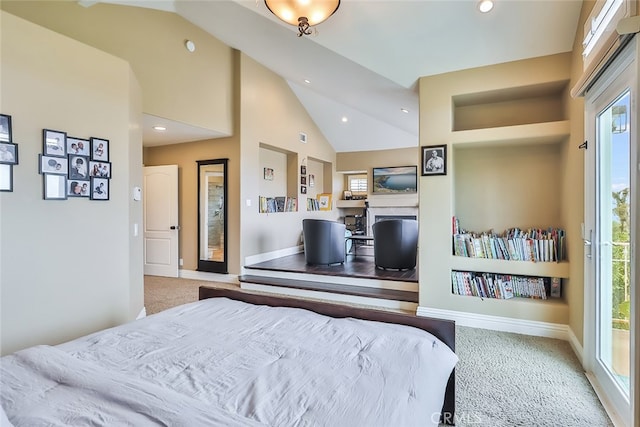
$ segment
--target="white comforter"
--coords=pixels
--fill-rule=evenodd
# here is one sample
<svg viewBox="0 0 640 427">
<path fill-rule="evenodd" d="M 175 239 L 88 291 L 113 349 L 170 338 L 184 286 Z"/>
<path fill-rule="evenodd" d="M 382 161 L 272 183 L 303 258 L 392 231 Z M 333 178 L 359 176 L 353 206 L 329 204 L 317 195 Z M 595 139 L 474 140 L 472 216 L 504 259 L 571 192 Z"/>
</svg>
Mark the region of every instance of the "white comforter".
<svg viewBox="0 0 640 427">
<path fill-rule="evenodd" d="M 426 332 L 409 327 L 350 319 L 336 319 L 297 309 L 256 306 L 223 298 L 216 298 L 185 305 L 54 347 L 39 346 L 0 358 L 1 403 L 14 426 L 118 426 L 122 425 L 211 426 L 361 426 L 372 427 L 437 425 L 446 383 L 458 358 L 444 344 Z"/>
</svg>

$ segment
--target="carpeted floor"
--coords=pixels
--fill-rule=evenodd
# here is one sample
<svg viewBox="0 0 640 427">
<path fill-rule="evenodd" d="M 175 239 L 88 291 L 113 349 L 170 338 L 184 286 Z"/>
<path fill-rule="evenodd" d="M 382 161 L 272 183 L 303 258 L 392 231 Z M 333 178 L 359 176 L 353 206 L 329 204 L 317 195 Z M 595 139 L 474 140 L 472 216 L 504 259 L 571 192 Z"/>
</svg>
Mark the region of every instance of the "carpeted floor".
<svg viewBox="0 0 640 427">
<path fill-rule="evenodd" d="M 523 426 L 604 427 L 613 425 L 596 396 L 569 344 L 566 341 L 457 326 L 456 351 L 460 359 L 456 369 L 456 427 L 504 427 Z M 238 289 L 236 284 L 145 276 L 145 306 L 148 315 L 162 310 L 198 299 L 198 287 L 202 284 L 213 286 Z"/>
</svg>

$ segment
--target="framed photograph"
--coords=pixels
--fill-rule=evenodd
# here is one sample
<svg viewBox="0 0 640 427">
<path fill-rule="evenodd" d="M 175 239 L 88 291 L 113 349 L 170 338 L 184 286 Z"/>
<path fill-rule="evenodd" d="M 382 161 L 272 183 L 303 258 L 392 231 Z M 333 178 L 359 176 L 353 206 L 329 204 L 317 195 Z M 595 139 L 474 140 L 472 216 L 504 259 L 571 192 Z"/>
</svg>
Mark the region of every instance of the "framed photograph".
<svg viewBox="0 0 640 427">
<path fill-rule="evenodd" d="M 100 161 L 109 161 L 109 140 L 98 138 L 93 137 L 90 139 L 91 145 L 91 160 Z"/>
<path fill-rule="evenodd" d="M 0 141 L 12 142 L 12 131 L 11 116 L 2 114 L 0 114 Z"/>
<path fill-rule="evenodd" d="M 0 164 L 0 192 L 13 192 L 13 172 L 12 165 L 8 164 Z"/>
<path fill-rule="evenodd" d="M 328 193 L 324 193 L 317 196 L 319 208 L 320 211 L 330 211 L 332 208 L 332 194 Z"/>
<path fill-rule="evenodd" d="M 89 176 L 92 177 L 102 178 L 106 178 L 110 179 L 112 177 L 111 162 L 89 161 Z"/>
<path fill-rule="evenodd" d="M 69 171 L 68 175 L 69 179 L 79 180 L 89 180 L 88 172 L 89 173 L 89 156 L 84 156 L 69 154 Z"/>
<path fill-rule="evenodd" d="M 309 174 L 309 184 L 308 182 L 309 187 L 313 188 L 315 185 L 315 178 L 314 174 Z"/>
<path fill-rule="evenodd" d="M 343 191 L 343 196 L 344 200 L 351 200 L 352 198 L 352 192 L 348 190 L 344 190 L 346 191 Z"/>
<path fill-rule="evenodd" d="M 89 157 L 90 153 L 90 142 L 88 139 L 84 139 L 73 137 L 67 136 L 66 141 L 66 146 L 68 155 L 77 155 Z"/>
<path fill-rule="evenodd" d="M 66 184 L 67 180 L 66 176 L 62 175 L 48 174 L 44 174 L 44 200 L 67 200 Z"/>
<path fill-rule="evenodd" d="M 303 185 L 307 185 L 307 177 L 305 176 L 301 176 L 301 179 L 300 184 Z"/>
<path fill-rule="evenodd" d="M 91 186 L 90 180 L 78 180 L 69 179 L 67 182 L 67 197 L 89 197 L 90 190 L 90 184 Z"/>
<path fill-rule="evenodd" d="M 301 195 L 302 194 L 307 194 L 307 187 L 303 185 L 300 188 Z"/>
<path fill-rule="evenodd" d="M 13 165 L 18 164 L 18 145 L 10 142 L 0 142 L 0 164 L 8 164 Z"/>
<path fill-rule="evenodd" d="M 271 168 L 264 168 L 264 180 L 268 180 L 270 181 L 274 179 L 274 170 Z"/>
<path fill-rule="evenodd" d="M 92 177 L 90 184 L 90 200 L 109 200 L 109 180 L 105 178 L 100 178 Z"/>
<path fill-rule="evenodd" d="M 446 154 L 447 145 L 436 145 L 432 146 L 426 146 L 422 147 L 422 176 L 435 175 L 446 175 L 446 165 L 447 161 Z"/>
<path fill-rule="evenodd" d="M 382 194 L 394 194 L 417 193 L 417 166 L 404 166 L 402 167 L 391 167 L 373 168 L 373 193 Z"/>
<path fill-rule="evenodd" d="M 68 158 L 64 158 L 53 156 L 48 156 L 39 154 L 39 174 L 51 174 L 68 175 Z"/>
<path fill-rule="evenodd" d="M 67 157 L 66 144 L 66 132 L 59 131 L 47 129 L 43 129 L 43 154 L 47 156 Z"/>
</svg>

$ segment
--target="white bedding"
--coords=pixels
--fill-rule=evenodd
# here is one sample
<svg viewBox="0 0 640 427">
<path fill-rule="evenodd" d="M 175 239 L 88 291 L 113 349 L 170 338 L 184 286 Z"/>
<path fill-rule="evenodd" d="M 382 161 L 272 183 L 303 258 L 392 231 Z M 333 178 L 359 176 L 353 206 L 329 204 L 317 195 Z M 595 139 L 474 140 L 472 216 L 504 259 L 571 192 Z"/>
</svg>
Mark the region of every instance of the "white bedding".
<svg viewBox="0 0 640 427">
<path fill-rule="evenodd" d="M 16 427 L 92 425 L 243 426 L 422 426 L 437 425 L 448 378 L 458 358 L 445 344 L 426 332 L 410 327 L 351 319 L 336 319 L 299 309 L 257 306 L 223 298 L 215 298 L 185 305 L 54 347 L 39 346 L 0 358 L 1 403 L 9 419 Z"/>
</svg>

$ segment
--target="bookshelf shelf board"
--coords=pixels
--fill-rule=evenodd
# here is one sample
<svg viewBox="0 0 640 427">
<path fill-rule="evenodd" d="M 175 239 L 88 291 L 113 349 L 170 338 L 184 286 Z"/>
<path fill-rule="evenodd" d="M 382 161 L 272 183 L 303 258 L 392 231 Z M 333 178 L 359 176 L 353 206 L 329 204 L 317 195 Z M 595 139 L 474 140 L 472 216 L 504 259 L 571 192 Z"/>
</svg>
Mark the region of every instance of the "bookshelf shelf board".
<svg viewBox="0 0 640 427">
<path fill-rule="evenodd" d="M 365 206 L 365 200 L 337 200 L 336 203 L 336 207 L 339 208 L 364 208 Z"/>
<path fill-rule="evenodd" d="M 567 262 L 543 262 L 519 261 L 492 259 L 476 258 L 464 257 L 451 255 L 451 266 L 452 270 L 462 271 L 481 272 L 518 275 L 550 277 L 569 278 L 569 268 L 570 264 Z"/>
<path fill-rule="evenodd" d="M 520 125 L 491 128 L 450 132 L 450 142 L 457 148 L 470 147 L 525 145 L 534 144 L 558 144 L 562 142 L 570 136 L 570 121 L 561 121 Z"/>
</svg>

